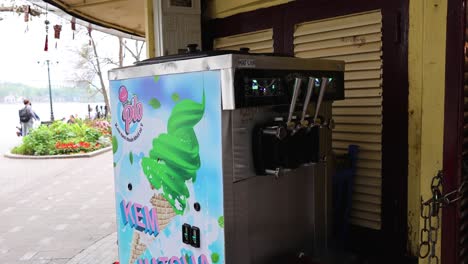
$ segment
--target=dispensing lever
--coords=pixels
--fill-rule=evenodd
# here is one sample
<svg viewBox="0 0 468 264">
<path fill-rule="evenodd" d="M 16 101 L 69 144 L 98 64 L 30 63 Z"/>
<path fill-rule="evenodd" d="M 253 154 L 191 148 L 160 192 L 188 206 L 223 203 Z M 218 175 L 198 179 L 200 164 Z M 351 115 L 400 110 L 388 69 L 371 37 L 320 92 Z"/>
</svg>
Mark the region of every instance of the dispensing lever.
<svg viewBox="0 0 468 264">
<path fill-rule="evenodd" d="M 302 125 L 304 122 L 308 106 L 309 105 L 313 89 L 314 89 L 315 83 L 315 78 L 313 77 L 309 77 L 307 92 L 304 103 L 303 107 L 301 120 L 300 121 Z"/>
<path fill-rule="evenodd" d="M 324 95 L 326 87 L 328 83 L 328 78 L 324 77 L 322 79 L 319 95 L 317 102 L 314 119 L 314 123 L 317 119 L 319 112 L 321 104 L 323 100 Z"/>
<path fill-rule="evenodd" d="M 281 126 L 275 126 L 271 127 L 268 127 L 262 130 L 263 134 L 275 136 L 276 138 L 281 140 L 285 138 L 287 134 L 287 131 L 285 127 Z"/>
<path fill-rule="evenodd" d="M 279 168 L 273 169 L 275 170 L 267 169 L 266 168 L 265 172 L 267 175 L 271 175 L 275 177 L 275 178 L 279 178 L 283 173 L 283 169 L 278 167 Z"/>
<path fill-rule="evenodd" d="M 294 112 L 297 99 L 299 94 L 299 90 L 301 85 L 301 79 L 299 78 L 295 78 L 295 81 L 293 91 L 292 100 L 290 106 L 287 122 L 288 127 L 291 123 L 292 117 Z"/>
</svg>

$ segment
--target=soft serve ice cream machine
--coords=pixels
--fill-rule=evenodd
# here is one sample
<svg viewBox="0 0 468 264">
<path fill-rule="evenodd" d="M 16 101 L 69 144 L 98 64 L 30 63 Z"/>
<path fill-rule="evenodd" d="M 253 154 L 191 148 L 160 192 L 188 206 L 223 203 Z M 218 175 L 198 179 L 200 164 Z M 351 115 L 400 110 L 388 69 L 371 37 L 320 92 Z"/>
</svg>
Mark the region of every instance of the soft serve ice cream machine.
<svg viewBox="0 0 468 264">
<path fill-rule="evenodd" d="M 330 227 L 330 196 L 331 177 L 327 160 L 331 150 L 331 130 L 333 126 L 331 103 L 344 97 L 343 62 L 303 59 L 287 57 L 245 54 L 240 52 L 199 53 L 186 57 L 180 55 L 149 60 L 138 65 L 110 71 L 116 203 L 119 254 L 120 264 L 148 264 L 275 263 L 280 257 L 301 252 L 314 255 L 326 248 Z"/>
</svg>

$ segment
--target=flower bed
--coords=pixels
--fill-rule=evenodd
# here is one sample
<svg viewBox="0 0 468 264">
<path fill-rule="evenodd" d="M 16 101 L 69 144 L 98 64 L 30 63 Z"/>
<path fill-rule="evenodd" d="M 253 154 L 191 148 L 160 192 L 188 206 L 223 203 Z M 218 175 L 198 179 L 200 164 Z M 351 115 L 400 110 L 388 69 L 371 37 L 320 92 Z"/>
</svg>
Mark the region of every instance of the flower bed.
<svg viewBox="0 0 468 264">
<path fill-rule="evenodd" d="M 61 121 L 57 121 L 49 125 L 42 125 L 37 128 L 32 130 L 29 135 L 25 136 L 21 145 L 16 147 L 11 151 L 13 154 L 41 156 L 48 155 L 56 155 L 82 153 L 88 153 L 111 145 L 110 132 L 110 125 L 106 120 L 84 121 L 77 119 L 75 123 L 70 124 Z"/>
</svg>

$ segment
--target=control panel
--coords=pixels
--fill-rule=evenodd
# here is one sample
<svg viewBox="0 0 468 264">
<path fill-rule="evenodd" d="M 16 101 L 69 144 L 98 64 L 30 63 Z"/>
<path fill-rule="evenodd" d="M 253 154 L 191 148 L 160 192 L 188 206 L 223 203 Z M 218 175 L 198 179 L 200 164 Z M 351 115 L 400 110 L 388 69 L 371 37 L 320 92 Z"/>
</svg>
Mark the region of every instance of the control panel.
<svg viewBox="0 0 468 264">
<path fill-rule="evenodd" d="M 183 224 L 182 227 L 182 242 L 185 244 L 190 245 L 196 248 L 200 248 L 200 230 L 198 227 L 189 225 L 190 224 Z"/>
<path fill-rule="evenodd" d="M 340 100 L 344 99 L 344 73 L 336 71 L 324 71 L 278 70 L 241 69 L 235 72 L 235 96 L 236 108 L 275 105 L 285 105 L 290 103 L 293 95 L 293 91 L 294 83 L 297 78 L 307 81 L 309 76 L 321 76 L 313 80 L 315 84 L 311 93 L 311 97 L 313 101 L 317 100 L 323 78 L 327 80 L 327 86 L 323 95 L 323 100 Z M 299 101 L 303 101 L 307 93 L 300 90 L 298 96 Z"/>
</svg>

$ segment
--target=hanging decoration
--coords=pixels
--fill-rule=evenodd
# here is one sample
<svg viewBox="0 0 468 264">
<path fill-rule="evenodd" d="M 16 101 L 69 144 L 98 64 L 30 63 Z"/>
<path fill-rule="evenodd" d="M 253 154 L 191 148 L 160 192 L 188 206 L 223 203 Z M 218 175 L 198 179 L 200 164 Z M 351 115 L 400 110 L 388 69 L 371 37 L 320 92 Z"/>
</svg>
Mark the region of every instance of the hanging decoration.
<svg viewBox="0 0 468 264">
<path fill-rule="evenodd" d="M 45 23 L 46 35 L 44 49 L 44 51 L 48 51 L 48 32 L 50 21 L 49 23 L 48 16 L 48 6 L 46 2 L 46 19 L 44 23 Z"/>
<path fill-rule="evenodd" d="M 25 23 L 26 21 L 26 26 L 25 33 L 29 31 L 29 27 L 28 23 L 30 19 L 30 14 L 31 10 L 29 5 L 24 5 L 23 7 L 24 19 Z"/>
<path fill-rule="evenodd" d="M 48 31 L 50 22 L 46 19 L 45 21 L 46 29 L 46 35 L 45 42 L 44 51 L 48 51 Z"/>
<path fill-rule="evenodd" d="M 75 17 L 72 17 L 71 22 L 71 29 L 73 32 L 73 39 L 74 41 L 76 26 L 76 21 Z"/>
<path fill-rule="evenodd" d="M 60 39 L 60 35 L 62 28 L 62 26 L 57 24 L 58 25 L 54 25 L 54 38 L 56 39 Z"/>
<path fill-rule="evenodd" d="M 56 39 L 60 39 L 60 33 L 62 29 L 62 26 L 57 24 L 56 25 L 55 24 L 53 28 L 54 30 L 54 38 Z M 55 47 L 57 50 L 57 40 L 55 43 Z"/>
<path fill-rule="evenodd" d="M 25 5 L 24 7 L 23 5 L 24 20 L 25 22 L 29 22 L 30 12 L 30 7 L 29 5 Z"/>
</svg>

